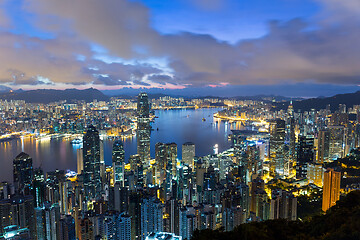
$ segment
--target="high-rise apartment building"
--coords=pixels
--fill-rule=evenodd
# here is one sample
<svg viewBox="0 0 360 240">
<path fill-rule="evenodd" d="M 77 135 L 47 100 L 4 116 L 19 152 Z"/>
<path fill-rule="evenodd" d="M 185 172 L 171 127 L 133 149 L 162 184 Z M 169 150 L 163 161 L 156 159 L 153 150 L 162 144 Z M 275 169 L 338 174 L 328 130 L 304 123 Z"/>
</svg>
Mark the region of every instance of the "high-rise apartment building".
<svg viewBox="0 0 360 240">
<path fill-rule="evenodd" d="M 112 157 L 112 161 L 114 176 L 114 184 L 119 183 L 123 188 L 124 184 L 124 177 L 125 157 L 125 153 L 124 149 L 123 144 L 120 140 L 118 140 L 113 143 Z"/>
<path fill-rule="evenodd" d="M 329 140 L 329 160 L 334 161 L 332 160 L 337 160 L 337 158 L 341 158 L 344 157 L 345 139 L 345 127 L 343 126 L 329 126 L 329 133 L 330 131 Z"/>
<path fill-rule="evenodd" d="M 35 208 L 37 236 L 38 238 L 36 239 L 41 239 L 56 240 L 60 238 L 61 231 L 60 216 L 60 208 L 58 204 L 51 204 L 47 202 L 41 207 Z"/>
<path fill-rule="evenodd" d="M 292 195 L 292 193 L 280 189 L 278 190 L 273 190 L 272 193 L 272 198 L 270 202 L 270 219 L 285 219 L 294 221 L 297 220 L 297 198 Z"/>
<path fill-rule="evenodd" d="M 3 232 L 4 228 L 12 225 L 16 225 L 20 228 L 26 228 L 30 230 L 31 239 L 36 239 L 36 226 L 33 197 L 30 195 L 26 196 L 15 196 L 9 199 L 0 200 L 0 234 L 4 233 Z"/>
<path fill-rule="evenodd" d="M 143 238 L 150 234 L 150 233 L 157 232 L 162 232 L 163 230 L 163 208 L 162 204 L 159 200 L 154 197 L 150 198 L 144 198 L 141 205 L 141 228 L 142 236 Z"/>
<path fill-rule="evenodd" d="M 317 163 L 321 164 L 328 161 L 329 159 L 329 151 L 330 137 L 330 133 L 328 129 L 324 130 L 320 130 L 318 133 L 318 141 L 316 161 Z"/>
<path fill-rule="evenodd" d="M 335 205 L 336 203 L 340 198 L 340 190 L 341 176 L 341 172 L 336 171 L 332 169 L 326 169 L 328 170 L 324 172 L 323 191 L 322 210 L 325 212 L 331 207 Z"/>
</svg>

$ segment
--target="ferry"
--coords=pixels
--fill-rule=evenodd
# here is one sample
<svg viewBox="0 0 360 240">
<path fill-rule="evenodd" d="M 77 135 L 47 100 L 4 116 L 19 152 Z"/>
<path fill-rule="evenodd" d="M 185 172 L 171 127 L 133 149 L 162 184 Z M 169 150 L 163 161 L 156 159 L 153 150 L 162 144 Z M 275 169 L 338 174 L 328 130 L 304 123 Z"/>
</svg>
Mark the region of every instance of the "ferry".
<svg viewBox="0 0 360 240">
<path fill-rule="evenodd" d="M 81 139 L 77 138 L 75 140 L 74 138 L 71 142 L 71 144 L 82 144 L 83 142 Z"/>
</svg>

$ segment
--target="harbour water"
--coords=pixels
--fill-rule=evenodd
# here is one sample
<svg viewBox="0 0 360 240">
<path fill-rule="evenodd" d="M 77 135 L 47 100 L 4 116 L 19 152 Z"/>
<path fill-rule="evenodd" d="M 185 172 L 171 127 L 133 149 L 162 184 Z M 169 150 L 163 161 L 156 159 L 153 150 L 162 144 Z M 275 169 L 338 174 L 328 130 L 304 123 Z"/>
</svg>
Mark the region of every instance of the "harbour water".
<svg viewBox="0 0 360 240">
<path fill-rule="evenodd" d="M 151 156 L 155 157 L 155 144 L 158 142 L 175 142 L 178 146 L 178 156 L 181 160 L 181 145 L 186 142 L 193 142 L 196 146 L 196 155 L 201 156 L 213 153 L 213 146 L 218 143 L 219 151 L 225 150 L 229 148 L 228 136 L 231 132 L 231 129 L 240 129 L 241 125 L 237 123 L 230 124 L 226 122 L 213 118 L 213 114 L 221 109 L 214 108 L 204 109 L 161 110 L 154 111 L 157 117 L 152 125 L 153 130 L 151 134 Z M 38 141 L 33 138 L 26 138 L 24 139 L 17 139 L 7 142 L 0 143 L 0 181 L 12 181 L 12 161 L 19 153 L 23 151 L 29 154 L 33 159 L 33 168 L 41 166 L 45 172 L 57 169 L 71 170 L 76 171 L 76 151 L 82 145 L 72 145 L 69 139 L 57 139 Z M 125 155 L 127 160 L 130 155 L 136 154 L 136 136 L 124 140 Z M 110 165 L 111 163 L 112 140 L 104 139 L 104 156 L 105 164 Z"/>
</svg>

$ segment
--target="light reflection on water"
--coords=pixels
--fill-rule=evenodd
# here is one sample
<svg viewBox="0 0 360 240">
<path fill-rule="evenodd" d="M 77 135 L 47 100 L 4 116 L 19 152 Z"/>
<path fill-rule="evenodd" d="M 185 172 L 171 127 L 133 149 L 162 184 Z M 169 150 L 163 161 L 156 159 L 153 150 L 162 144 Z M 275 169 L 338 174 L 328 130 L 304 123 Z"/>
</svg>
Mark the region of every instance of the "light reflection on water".
<svg viewBox="0 0 360 240">
<path fill-rule="evenodd" d="M 178 144 L 178 156 L 181 160 L 181 145 L 186 142 L 194 142 L 196 146 L 196 155 L 201 156 L 212 153 L 214 144 L 219 144 L 219 151 L 223 151 L 231 146 L 227 139 L 231 129 L 240 129 L 241 125 L 237 123 L 227 123 L 218 119 L 213 118 L 213 114 L 220 109 L 208 109 L 184 110 L 160 110 L 155 112 L 158 117 L 152 125 L 153 130 L 151 134 L 151 156 L 155 157 L 155 143 L 160 142 L 174 142 Z M 67 169 L 76 170 L 76 151 L 82 145 L 71 145 L 69 139 L 57 139 L 41 141 L 37 141 L 33 138 L 26 138 L 0 143 L 0 181 L 12 181 L 12 159 L 22 151 L 29 154 L 33 159 L 33 164 L 34 168 L 41 165 L 44 171 L 51 171 L 57 169 Z M 136 154 L 136 137 L 124 139 L 125 155 L 127 160 L 130 155 Z M 104 159 L 106 164 L 111 165 L 111 160 L 112 140 L 104 139 Z"/>
</svg>

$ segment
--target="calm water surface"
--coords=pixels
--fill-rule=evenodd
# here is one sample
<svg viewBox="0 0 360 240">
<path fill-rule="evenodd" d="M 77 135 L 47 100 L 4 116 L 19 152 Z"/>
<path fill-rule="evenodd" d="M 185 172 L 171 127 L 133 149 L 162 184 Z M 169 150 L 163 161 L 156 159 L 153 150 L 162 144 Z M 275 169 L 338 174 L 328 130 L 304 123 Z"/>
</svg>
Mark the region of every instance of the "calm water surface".
<svg viewBox="0 0 360 240">
<path fill-rule="evenodd" d="M 158 142 L 174 142 L 178 144 L 178 156 L 181 160 L 181 145 L 186 142 L 194 142 L 196 146 L 196 155 L 201 156 L 209 154 L 213 152 L 213 146 L 218 143 L 220 152 L 230 147 L 230 144 L 227 139 L 231 129 L 238 129 L 242 127 L 237 124 L 230 124 L 213 118 L 213 114 L 221 109 L 199 109 L 195 110 L 191 109 L 183 110 L 159 110 L 155 112 L 157 117 L 152 125 L 153 130 L 151 134 L 151 156 L 155 157 L 155 144 Z M 33 159 L 33 164 L 34 168 L 41 165 L 44 171 L 51 171 L 57 169 L 68 169 L 76 171 L 76 151 L 79 145 L 71 145 L 69 140 L 61 139 L 57 139 L 46 141 L 37 141 L 32 138 L 27 138 L 22 140 L 18 139 L 10 142 L 0 143 L 0 181 L 12 181 L 12 160 L 22 151 L 28 153 Z M 136 137 L 124 140 L 126 160 L 131 155 L 136 153 Z M 104 139 L 104 155 L 105 163 L 111 165 L 111 160 L 112 140 Z M 206 121 L 202 120 L 205 117 Z"/>
</svg>

